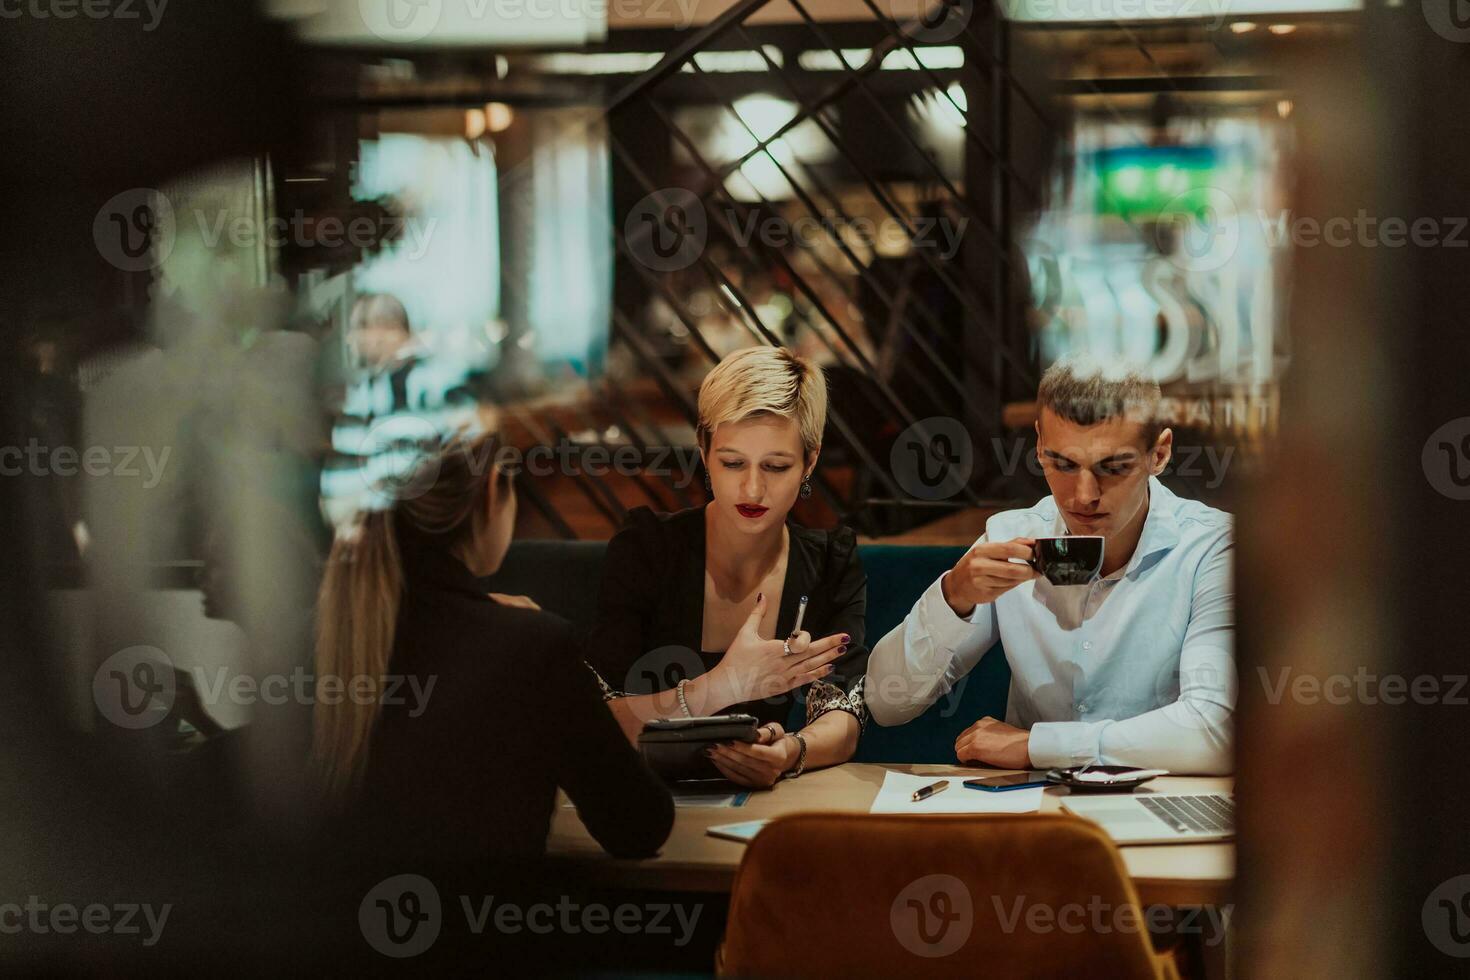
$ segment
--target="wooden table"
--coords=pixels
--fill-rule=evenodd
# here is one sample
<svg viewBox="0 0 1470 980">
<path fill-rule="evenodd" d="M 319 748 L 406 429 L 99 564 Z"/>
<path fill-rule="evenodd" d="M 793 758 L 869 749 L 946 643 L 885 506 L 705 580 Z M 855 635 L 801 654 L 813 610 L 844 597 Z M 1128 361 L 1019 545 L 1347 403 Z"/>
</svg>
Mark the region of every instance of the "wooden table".
<svg viewBox="0 0 1470 980">
<path fill-rule="evenodd" d="M 962 779 L 998 774 L 1004 771 L 939 765 L 886 765 L 850 763 L 778 783 L 772 790 L 754 792 L 744 806 L 736 808 L 679 808 L 671 836 L 657 857 L 641 861 L 610 859 L 585 830 L 574 809 L 557 804 L 547 850 L 555 861 L 574 863 L 580 873 L 607 885 L 678 891 L 728 892 L 746 845 L 708 836 L 705 831 L 708 826 L 809 811 L 868 811 L 887 770 Z M 1234 871 L 1234 842 L 1130 846 L 1120 848 L 1143 905 L 1226 905 Z M 1160 777 L 1137 792 L 1229 793 L 1234 781 L 1226 777 Z M 1044 794 L 1041 812 L 1058 811 L 1065 788 L 1050 786 Z"/>
</svg>

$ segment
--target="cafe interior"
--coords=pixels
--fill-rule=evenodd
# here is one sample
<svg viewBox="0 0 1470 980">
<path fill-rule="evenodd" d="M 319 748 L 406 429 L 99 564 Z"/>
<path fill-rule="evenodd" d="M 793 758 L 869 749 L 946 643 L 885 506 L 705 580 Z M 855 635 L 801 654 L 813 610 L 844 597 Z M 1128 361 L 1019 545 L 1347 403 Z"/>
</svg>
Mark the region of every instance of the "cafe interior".
<svg viewBox="0 0 1470 980">
<path fill-rule="evenodd" d="M 1465 604 L 1470 533 L 1470 334 L 1464 321 L 1470 188 L 1470 21 L 1458 0 L 280 0 L 139 5 L 38 0 L 6 9 L 8 196 L 0 406 L 0 514 L 11 549 L 0 608 L 5 733 L 0 742 L 0 970 L 7 976 L 479 973 L 538 976 L 1461 977 L 1470 951 Z M 1028 637 L 1017 634 L 901 725 L 868 717 L 844 762 L 788 771 L 770 785 L 668 779 L 673 824 L 651 853 L 617 856 L 556 772 L 542 855 L 511 864 L 472 853 L 415 863 L 386 847 L 347 847 L 316 795 L 309 750 L 325 696 L 320 661 L 324 569 L 369 514 L 425 498 L 424 465 L 453 433 L 492 433 L 517 501 L 502 564 L 474 580 L 484 602 L 526 602 L 584 639 L 636 573 L 609 572 L 610 541 L 645 508 L 666 515 L 711 503 L 700 385 L 718 363 L 756 347 L 785 348 L 820 370 L 829 392 L 819 457 L 789 513 L 797 526 L 849 530 L 866 579 L 865 646 L 913 644 L 924 594 L 1012 513 L 1049 497 L 1037 385 L 1059 363 L 1121 363 L 1158 385 L 1157 418 L 1173 435 L 1156 484 L 1230 521 L 1233 607 L 1224 766 L 989 764 L 956 753 L 980 719 L 1016 719 Z M 632 738 L 644 761 L 662 723 L 687 738 L 694 650 L 649 650 L 620 691 L 679 696 Z M 474 720 L 552 699 L 503 686 L 472 708 L 446 752 L 473 761 L 505 752 Z M 555 722 L 524 758 L 603 758 Z M 1184 697 L 1177 651 L 1135 713 Z M 487 632 L 482 656 L 526 661 L 536 651 Z M 399 694 L 430 717 L 435 695 L 412 678 Z M 1123 628 L 1116 656 L 1164 641 Z M 439 836 L 431 806 L 401 836 Z"/>
</svg>

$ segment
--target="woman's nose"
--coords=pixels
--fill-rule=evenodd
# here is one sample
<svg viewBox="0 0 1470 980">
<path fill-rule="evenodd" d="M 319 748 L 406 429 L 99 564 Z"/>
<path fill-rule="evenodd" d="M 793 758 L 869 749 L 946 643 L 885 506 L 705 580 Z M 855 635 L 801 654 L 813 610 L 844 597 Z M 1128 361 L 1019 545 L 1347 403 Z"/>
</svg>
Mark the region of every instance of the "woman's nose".
<svg viewBox="0 0 1470 980">
<path fill-rule="evenodd" d="M 750 500 L 758 500 L 763 495 L 764 485 L 764 480 L 757 468 L 751 468 L 744 483 L 743 491 Z"/>
</svg>

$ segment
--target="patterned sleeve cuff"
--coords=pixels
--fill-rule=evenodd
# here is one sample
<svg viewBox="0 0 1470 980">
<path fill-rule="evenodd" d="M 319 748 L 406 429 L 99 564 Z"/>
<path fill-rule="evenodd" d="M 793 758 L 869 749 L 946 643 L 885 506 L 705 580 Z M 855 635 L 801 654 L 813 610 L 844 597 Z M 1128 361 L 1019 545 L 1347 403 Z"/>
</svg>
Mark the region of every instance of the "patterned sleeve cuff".
<svg viewBox="0 0 1470 980">
<path fill-rule="evenodd" d="M 805 725 L 809 725 L 819 717 L 831 711 L 842 711 L 853 715 L 859 723 L 860 733 L 865 729 L 868 718 L 868 711 L 865 700 L 864 691 L 866 677 L 862 677 L 848 692 L 834 685 L 814 680 L 807 691 Z"/>
<path fill-rule="evenodd" d="M 584 664 L 594 677 L 596 681 L 604 701 L 610 701 L 628 696 L 626 692 L 622 692 L 612 689 L 597 671 L 591 665 L 584 662 Z"/>
</svg>

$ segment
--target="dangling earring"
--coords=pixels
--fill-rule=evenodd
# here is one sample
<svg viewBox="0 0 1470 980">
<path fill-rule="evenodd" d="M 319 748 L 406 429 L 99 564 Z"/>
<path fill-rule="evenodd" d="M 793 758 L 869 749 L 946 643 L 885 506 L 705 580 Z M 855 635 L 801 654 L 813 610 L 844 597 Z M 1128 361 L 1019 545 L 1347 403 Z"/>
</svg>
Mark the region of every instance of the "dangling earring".
<svg viewBox="0 0 1470 980">
<path fill-rule="evenodd" d="M 704 485 L 708 494 L 712 495 L 712 486 L 709 474 L 706 472 L 704 476 Z"/>
<path fill-rule="evenodd" d="M 800 490 L 800 496 L 803 500 L 809 498 L 812 494 L 812 488 L 809 480 L 803 480 Z"/>
</svg>

